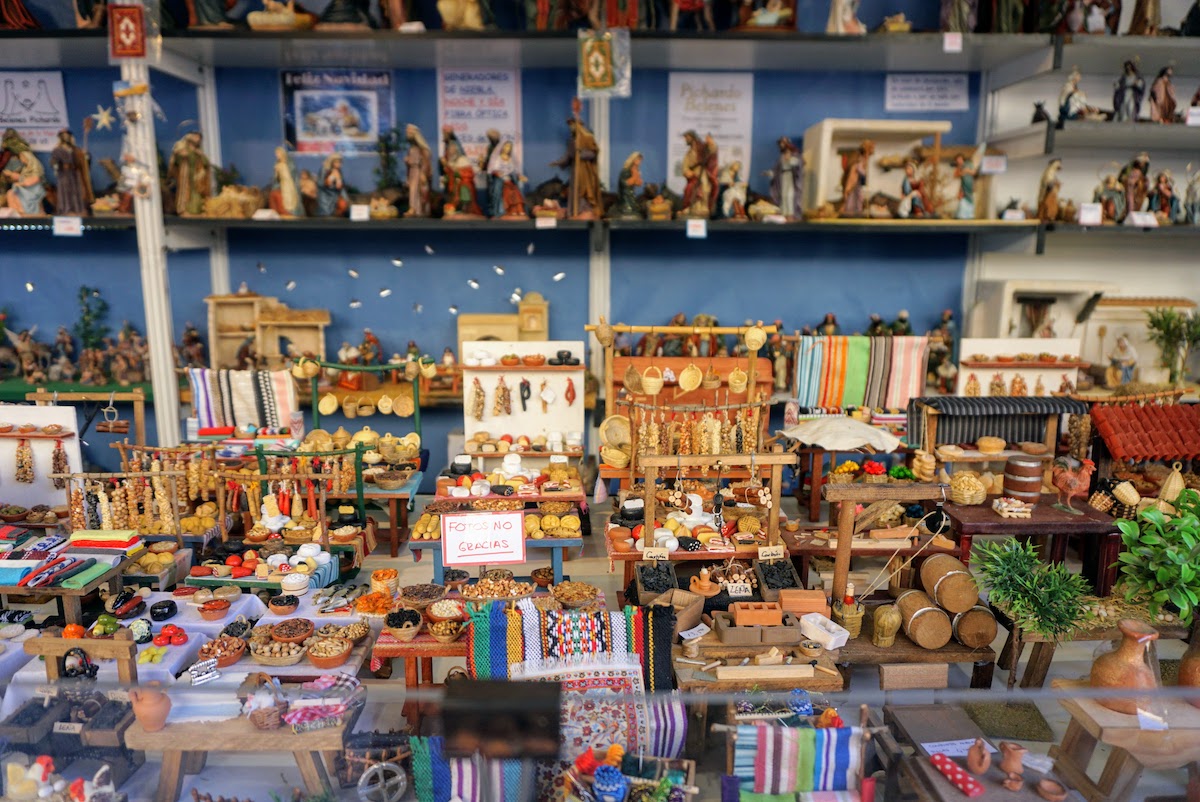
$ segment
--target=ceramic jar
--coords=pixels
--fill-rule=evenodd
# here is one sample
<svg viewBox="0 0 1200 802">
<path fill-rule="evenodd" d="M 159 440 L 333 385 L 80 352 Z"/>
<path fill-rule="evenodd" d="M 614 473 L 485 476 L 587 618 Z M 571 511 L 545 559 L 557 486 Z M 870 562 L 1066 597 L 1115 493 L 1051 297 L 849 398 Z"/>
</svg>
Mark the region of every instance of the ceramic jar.
<svg viewBox="0 0 1200 802">
<path fill-rule="evenodd" d="M 1181 659 L 1178 671 L 1178 683 L 1180 687 L 1200 690 L 1200 637 L 1196 637 L 1192 642 Z M 1194 707 L 1200 707 L 1200 696 L 1185 699 Z"/>
<path fill-rule="evenodd" d="M 145 732 L 150 733 L 160 731 L 165 727 L 171 706 L 171 701 L 169 696 L 161 690 L 157 683 L 150 683 L 143 686 L 129 689 L 128 693 L 135 717 Z"/>
<path fill-rule="evenodd" d="M 1148 646 L 1159 637 L 1158 631 L 1148 623 L 1133 619 L 1123 619 L 1118 624 L 1122 637 L 1115 649 L 1095 658 L 1090 675 L 1091 687 L 1121 689 L 1129 692 L 1156 689 L 1159 684 L 1159 679 L 1146 660 Z M 1129 693 L 1121 698 L 1105 698 L 1096 700 L 1101 705 L 1118 713 L 1137 714 L 1138 704 L 1135 694 Z"/>
</svg>

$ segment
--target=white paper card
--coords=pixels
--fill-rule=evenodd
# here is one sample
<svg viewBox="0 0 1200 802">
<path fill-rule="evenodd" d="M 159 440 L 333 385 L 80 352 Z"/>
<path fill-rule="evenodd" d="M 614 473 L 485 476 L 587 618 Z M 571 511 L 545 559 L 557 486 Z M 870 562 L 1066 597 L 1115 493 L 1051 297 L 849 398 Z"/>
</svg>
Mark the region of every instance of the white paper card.
<svg viewBox="0 0 1200 802">
<path fill-rule="evenodd" d="M 679 633 L 682 640 L 685 641 L 701 638 L 712 630 L 705 624 L 701 623 L 695 627 Z"/>
<path fill-rule="evenodd" d="M 555 217 L 535 217 L 535 229 L 555 229 L 557 226 L 558 219 Z"/>
<path fill-rule="evenodd" d="M 1136 227 L 1147 228 L 1154 228 L 1158 227 L 1158 221 L 1152 212 L 1146 212 L 1139 211 L 1135 212 L 1129 212 L 1126 224 Z"/>
<path fill-rule="evenodd" d="M 688 219 L 686 222 L 686 236 L 690 239 L 707 239 L 707 221 L 703 219 Z"/>
<path fill-rule="evenodd" d="M 728 583 L 725 587 L 728 595 L 732 598 L 743 598 L 752 596 L 753 592 L 749 583 Z"/>
<path fill-rule="evenodd" d="M 785 224 L 788 222 L 786 216 L 779 214 L 769 214 L 763 216 L 762 221 L 763 223 L 776 224 Z"/>
<path fill-rule="evenodd" d="M 1026 218 L 1025 213 L 1020 209 L 1005 209 L 1002 215 L 1002 220 L 1007 221 L 1024 221 Z"/>
<path fill-rule="evenodd" d="M 736 161 L 742 163 L 742 177 L 756 175 L 752 162 L 752 123 L 754 116 L 754 72 L 693 72 L 671 71 L 668 80 L 668 122 L 665 134 L 667 153 L 667 184 L 671 190 L 683 194 L 687 183 L 683 167 L 689 148 L 684 133 L 693 131 L 702 139 L 711 136 L 717 147 L 719 164 L 726 165 Z"/>
<path fill-rule="evenodd" d="M 644 549 L 643 555 L 644 559 L 654 561 L 668 561 L 670 552 L 667 548 L 657 547 L 648 547 Z"/>
<path fill-rule="evenodd" d="M 53 733 L 68 734 L 79 734 L 83 726 L 83 722 L 72 722 L 61 721 L 53 723 Z"/>
<path fill-rule="evenodd" d="M 68 113 L 62 71 L 45 71 L 39 72 L 21 71 L 13 72 L 5 71 L 0 73 L 5 89 L 4 98 L 0 105 L 0 129 L 13 128 L 21 135 L 34 151 L 50 153 L 58 144 L 58 131 L 71 127 L 72 115 Z M 19 169 L 20 165 L 15 160 L 5 168 L 9 170 Z"/>
<path fill-rule="evenodd" d="M 774 546 L 763 546 L 758 548 L 758 558 L 761 560 L 767 560 L 784 559 L 786 552 L 784 545 L 776 545 Z"/>
<path fill-rule="evenodd" d="M 976 739 L 961 739 L 957 740 L 930 742 L 921 742 L 921 748 L 930 755 L 939 753 L 951 757 L 965 757 Z M 986 747 L 990 752 L 998 751 L 990 743 L 983 741 Z"/>
<path fill-rule="evenodd" d="M 1192 106 L 1187 109 L 1185 120 L 1187 126 L 1195 127 L 1200 126 L 1200 106 Z"/>
<path fill-rule="evenodd" d="M 82 218 L 78 216 L 55 216 L 53 219 L 53 227 L 52 232 L 54 236 L 83 236 Z"/>
<path fill-rule="evenodd" d="M 945 32 L 943 35 L 943 52 L 948 53 L 961 53 L 963 49 L 963 34 L 960 32 Z"/>
<path fill-rule="evenodd" d="M 356 222 L 362 222 L 369 221 L 370 217 L 369 213 L 371 208 L 366 204 L 352 204 L 350 207 L 350 220 Z"/>
<path fill-rule="evenodd" d="M 984 155 L 981 160 L 980 173 L 985 175 L 1002 174 L 1007 171 L 1007 156 L 1000 154 L 993 155 Z"/>
<path fill-rule="evenodd" d="M 1080 205 L 1078 215 L 1078 224 L 1082 226 L 1097 226 L 1103 224 L 1101 203 L 1084 203 Z"/>
<path fill-rule="evenodd" d="M 480 190 L 485 188 L 489 170 L 478 167 L 487 164 L 493 154 L 488 134 L 491 129 L 500 133 L 500 142 L 513 141 L 512 157 L 519 171 L 524 162 L 522 128 L 521 71 L 516 69 L 457 68 L 438 70 L 438 131 L 450 129 L 470 165 L 474 166 L 475 183 Z M 444 134 L 436 146 L 437 156 L 444 156 L 447 144 Z M 477 54 L 484 49 L 464 42 L 465 48 Z M 487 199 L 485 192 L 478 199 L 483 206 Z"/>
<path fill-rule="evenodd" d="M 442 515 L 441 519 L 443 559 L 444 565 L 453 566 L 516 564 L 525 562 L 526 552 L 523 525 L 523 513 L 519 511 L 497 511 L 484 513 L 479 512 Z"/>
<path fill-rule="evenodd" d="M 966 73 L 896 73 L 886 75 L 886 91 L 885 110 L 889 112 L 934 111 L 968 111 L 968 81 Z"/>
</svg>

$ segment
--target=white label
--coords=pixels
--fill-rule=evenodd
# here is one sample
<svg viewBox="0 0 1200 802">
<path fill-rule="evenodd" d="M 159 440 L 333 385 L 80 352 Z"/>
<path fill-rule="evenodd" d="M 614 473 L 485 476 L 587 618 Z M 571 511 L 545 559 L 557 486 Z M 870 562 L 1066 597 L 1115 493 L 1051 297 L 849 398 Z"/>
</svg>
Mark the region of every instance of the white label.
<svg viewBox="0 0 1200 802">
<path fill-rule="evenodd" d="M 1003 212 L 1002 217 L 1003 221 L 1022 221 L 1026 220 L 1025 213 L 1020 209 L 1008 209 Z"/>
<path fill-rule="evenodd" d="M 554 229 L 557 227 L 558 219 L 557 217 L 535 217 L 535 229 Z"/>
<path fill-rule="evenodd" d="M 1200 106 L 1192 106 L 1187 109 L 1185 120 L 1187 126 L 1195 127 L 1200 126 Z"/>
<path fill-rule="evenodd" d="M 966 73 L 897 73 L 886 75 L 886 95 L 885 110 L 889 112 L 934 111 L 968 111 L 968 82 Z"/>
<path fill-rule="evenodd" d="M 688 219 L 686 222 L 686 236 L 690 239 L 707 239 L 707 220 L 703 219 Z"/>
<path fill-rule="evenodd" d="M 53 219 L 53 225 L 52 232 L 54 236 L 74 236 L 78 237 L 83 235 L 82 218 L 78 216 L 55 216 Z"/>
<path fill-rule="evenodd" d="M 652 561 L 668 561 L 670 558 L 670 553 L 667 548 L 657 547 L 648 547 L 644 549 L 643 556 L 645 560 Z"/>
<path fill-rule="evenodd" d="M 758 548 L 758 558 L 761 560 L 770 560 L 783 559 L 786 554 L 786 548 L 782 545 L 776 545 L 772 546 L 762 546 Z"/>
<path fill-rule="evenodd" d="M 83 724 L 79 722 L 66 722 L 60 721 L 53 724 L 53 732 L 63 734 L 78 734 L 82 731 Z"/>
<path fill-rule="evenodd" d="M 523 524 L 524 514 L 520 511 L 499 511 L 453 514 L 444 514 L 441 519 L 443 555 L 444 565 L 459 566 L 525 563 L 526 547 Z"/>
<path fill-rule="evenodd" d="M 929 754 L 943 754 L 949 757 L 965 757 L 970 749 L 974 744 L 975 739 L 962 739 L 958 740 L 931 742 L 921 742 L 920 747 Z M 998 750 L 985 740 L 984 744 L 988 751 L 993 752 Z"/>
<path fill-rule="evenodd" d="M 963 34 L 960 32 L 945 32 L 943 35 L 943 53 L 961 53 L 963 49 Z"/>
<path fill-rule="evenodd" d="M 740 161 L 742 181 L 757 175 L 752 165 L 752 125 L 754 105 L 754 72 L 671 72 L 669 76 L 668 97 L 668 123 L 666 133 L 667 159 L 667 183 L 671 190 L 684 195 L 688 182 L 684 175 L 684 165 L 690 146 L 684 135 L 688 132 L 695 132 L 702 141 L 711 136 L 717 148 L 717 159 L 722 166 Z M 698 147 L 707 152 L 707 147 L 702 142 Z"/>
<path fill-rule="evenodd" d="M 749 597 L 753 595 L 752 589 L 750 583 L 727 583 L 725 587 L 727 594 L 732 598 L 740 598 Z"/>
<path fill-rule="evenodd" d="M 1103 221 L 1102 216 L 1102 206 L 1098 203 L 1082 203 L 1079 208 L 1077 220 L 1078 224 L 1082 226 L 1094 226 L 1101 225 Z"/>
<path fill-rule="evenodd" d="M 1154 228 L 1158 227 L 1158 221 L 1152 212 L 1137 211 L 1137 212 L 1129 212 L 1127 224 L 1135 227 L 1148 228 Z"/>
<path fill-rule="evenodd" d="M 786 216 L 779 214 L 770 214 L 763 216 L 762 223 L 777 224 L 785 224 L 788 222 Z"/>
<path fill-rule="evenodd" d="M 698 639 L 709 633 L 712 630 L 705 624 L 701 623 L 695 627 L 680 633 L 680 638 L 684 641 Z"/>
<path fill-rule="evenodd" d="M 483 68 L 438 69 L 438 132 L 450 129 L 465 155 L 467 162 L 473 168 L 477 188 L 485 189 L 491 170 L 480 168 L 481 163 L 486 168 L 490 156 L 495 156 L 488 134 L 489 130 L 498 131 L 501 143 L 512 141 L 512 166 L 524 165 L 522 124 L 521 74 L 520 70 Z M 441 135 L 435 149 L 437 156 L 445 156 L 446 140 Z M 485 193 L 480 193 L 477 200 L 482 207 L 489 201 Z M 498 158 L 495 163 L 498 168 L 503 169 L 502 161 Z M 457 63 L 471 64 L 458 59 Z"/>
<path fill-rule="evenodd" d="M 366 204 L 352 204 L 350 207 L 350 221 L 359 222 L 369 221 L 370 217 L 370 207 Z"/>
<path fill-rule="evenodd" d="M 981 160 L 980 169 L 980 173 L 985 175 L 1002 174 L 1007 171 L 1007 156 L 1000 154 L 993 155 L 984 155 Z"/>
</svg>

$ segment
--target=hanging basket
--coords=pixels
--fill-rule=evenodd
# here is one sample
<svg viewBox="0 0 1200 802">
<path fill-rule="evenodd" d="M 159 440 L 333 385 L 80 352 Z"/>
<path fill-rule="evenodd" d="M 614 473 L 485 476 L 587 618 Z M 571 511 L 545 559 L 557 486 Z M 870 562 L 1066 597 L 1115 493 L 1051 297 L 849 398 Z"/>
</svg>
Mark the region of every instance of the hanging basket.
<svg viewBox="0 0 1200 802">
<path fill-rule="evenodd" d="M 730 374 L 728 378 L 728 383 L 730 392 L 737 394 L 745 393 L 748 387 L 748 374 L 739 367 L 734 369 Z"/>
<path fill-rule="evenodd" d="M 702 388 L 708 390 L 715 390 L 720 388 L 721 384 L 721 377 L 710 365 L 708 369 L 705 373 L 701 385 Z"/>
<path fill-rule="evenodd" d="M 704 375 L 700 368 L 693 363 L 689 363 L 680 373 L 678 377 L 678 385 L 680 390 L 684 392 L 692 392 L 700 387 L 704 379 Z"/>
<path fill-rule="evenodd" d="M 643 393 L 654 396 L 661 392 L 665 383 L 661 369 L 655 366 L 650 366 L 644 370 L 641 376 L 641 382 Z"/>
<path fill-rule="evenodd" d="M 626 369 L 623 378 L 623 383 L 626 390 L 631 394 L 640 394 L 644 392 L 643 387 L 642 375 L 636 369 L 631 362 Z"/>
<path fill-rule="evenodd" d="M 756 325 L 747 329 L 744 335 L 744 340 L 748 349 L 752 351 L 756 351 L 762 348 L 766 344 L 767 336 L 765 330 L 761 327 Z"/>
<path fill-rule="evenodd" d="M 602 315 L 599 319 L 600 322 L 596 328 L 595 333 L 597 340 L 603 347 L 607 348 L 614 342 L 615 336 L 615 331 Z"/>
</svg>

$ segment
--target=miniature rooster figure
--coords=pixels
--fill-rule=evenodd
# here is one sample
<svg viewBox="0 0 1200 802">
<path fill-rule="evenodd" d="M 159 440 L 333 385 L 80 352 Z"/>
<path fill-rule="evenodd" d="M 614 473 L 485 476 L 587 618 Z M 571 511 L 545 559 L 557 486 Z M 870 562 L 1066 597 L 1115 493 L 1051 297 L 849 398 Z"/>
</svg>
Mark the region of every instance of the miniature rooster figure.
<svg viewBox="0 0 1200 802">
<path fill-rule="evenodd" d="M 1075 515 L 1083 515 L 1082 511 L 1074 509 L 1071 505 L 1071 499 L 1077 496 L 1087 496 L 1095 466 L 1091 460 L 1085 459 L 1081 462 L 1069 457 L 1060 457 L 1054 461 L 1051 480 L 1058 493 L 1058 502 L 1053 508 Z M 1064 494 L 1066 500 L 1064 505 Z"/>
<path fill-rule="evenodd" d="M 836 708 L 828 707 L 820 716 L 814 724 L 814 728 L 840 728 L 845 726 L 843 719 L 839 716 Z"/>
</svg>

